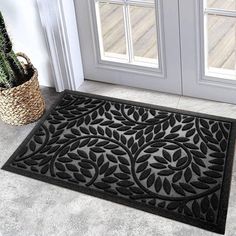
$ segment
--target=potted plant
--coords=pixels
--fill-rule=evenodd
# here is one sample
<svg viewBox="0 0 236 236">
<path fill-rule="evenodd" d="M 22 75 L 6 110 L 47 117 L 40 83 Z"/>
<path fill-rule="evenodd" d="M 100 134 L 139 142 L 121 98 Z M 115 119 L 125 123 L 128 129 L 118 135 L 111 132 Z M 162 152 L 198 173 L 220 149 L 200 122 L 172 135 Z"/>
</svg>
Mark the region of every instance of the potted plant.
<svg viewBox="0 0 236 236">
<path fill-rule="evenodd" d="M 15 54 L 12 48 L 12 44 L 6 29 L 5 23 L 2 15 L 0 11 L 0 117 L 4 122 L 15 125 L 21 125 L 29 123 L 35 121 L 41 117 L 45 109 L 45 103 L 40 91 L 38 80 L 38 75 L 37 71 L 32 64 L 27 56 L 23 53 L 17 53 Z M 19 62 L 19 57 L 24 59 L 26 62 Z"/>
</svg>

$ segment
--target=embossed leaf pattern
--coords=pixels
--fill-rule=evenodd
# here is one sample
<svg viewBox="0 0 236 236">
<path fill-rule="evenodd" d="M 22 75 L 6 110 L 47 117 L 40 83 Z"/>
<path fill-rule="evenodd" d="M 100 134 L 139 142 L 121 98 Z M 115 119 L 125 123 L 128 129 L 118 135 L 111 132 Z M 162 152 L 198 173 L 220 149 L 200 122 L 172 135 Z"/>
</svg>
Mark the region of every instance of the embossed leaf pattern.
<svg viewBox="0 0 236 236">
<path fill-rule="evenodd" d="M 216 222 L 220 201 L 220 190 L 224 173 L 225 161 L 232 123 L 203 118 L 146 107 L 111 101 L 84 95 L 65 93 L 63 98 L 29 140 L 27 144 L 22 147 L 12 162 L 12 166 L 62 181 L 104 192 L 146 204 L 169 211 L 174 211 L 179 214 L 213 223 Z"/>
</svg>

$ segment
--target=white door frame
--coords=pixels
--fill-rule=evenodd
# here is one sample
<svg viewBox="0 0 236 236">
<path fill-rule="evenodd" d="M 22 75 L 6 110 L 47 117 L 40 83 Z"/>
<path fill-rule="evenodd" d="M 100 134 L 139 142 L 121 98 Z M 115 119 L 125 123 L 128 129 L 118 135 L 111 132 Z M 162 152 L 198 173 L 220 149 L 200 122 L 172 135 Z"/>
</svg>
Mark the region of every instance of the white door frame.
<svg viewBox="0 0 236 236">
<path fill-rule="evenodd" d="M 66 89 L 75 90 L 84 82 L 84 78 L 81 55 L 79 38 L 74 4 L 74 0 L 37 0 L 38 11 L 41 21 L 48 50 L 52 65 L 53 77 L 56 89 L 58 92 L 62 91 Z"/>
</svg>

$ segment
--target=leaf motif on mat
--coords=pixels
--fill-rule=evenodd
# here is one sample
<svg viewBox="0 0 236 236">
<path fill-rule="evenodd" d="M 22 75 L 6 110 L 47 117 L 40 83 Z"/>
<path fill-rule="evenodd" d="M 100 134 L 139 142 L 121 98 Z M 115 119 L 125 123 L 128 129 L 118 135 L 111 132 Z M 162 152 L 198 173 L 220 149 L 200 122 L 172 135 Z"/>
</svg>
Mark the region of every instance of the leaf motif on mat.
<svg viewBox="0 0 236 236">
<path fill-rule="evenodd" d="M 226 198 L 227 193 L 221 190 L 227 175 L 228 165 L 229 144 L 232 127 L 232 122 L 225 119 L 220 120 L 202 115 L 197 115 L 185 112 L 164 110 L 152 106 L 89 95 L 66 91 L 59 102 L 41 124 L 22 145 L 7 165 L 18 172 L 51 180 L 70 188 L 87 192 L 93 191 L 105 197 L 120 198 L 122 202 L 142 205 L 144 210 L 146 206 L 153 210 L 158 209 L 164 213 L 179 216 L 192 222 L 204 224 L 218 225 L 221 208 L 221 200 Z"/>
</svg>

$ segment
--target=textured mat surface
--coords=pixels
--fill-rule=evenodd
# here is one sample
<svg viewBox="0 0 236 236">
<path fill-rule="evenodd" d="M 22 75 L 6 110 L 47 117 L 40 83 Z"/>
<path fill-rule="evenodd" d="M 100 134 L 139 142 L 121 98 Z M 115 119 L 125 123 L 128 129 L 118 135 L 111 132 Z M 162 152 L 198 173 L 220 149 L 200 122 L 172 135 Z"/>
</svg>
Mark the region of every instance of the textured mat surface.
<svg viewBox="0 0 236 236">
<path fill-rule="evenodd" d="M 149 105 L 75 92 L 65 91 L 55 105 L 29 135 L 3 167 L 6 170 L 74 190 L 123 204 L 219 233 L 224 233 L 228 202 L 235 137 L 235 125 L 234 120 Z"/>
</svg>

